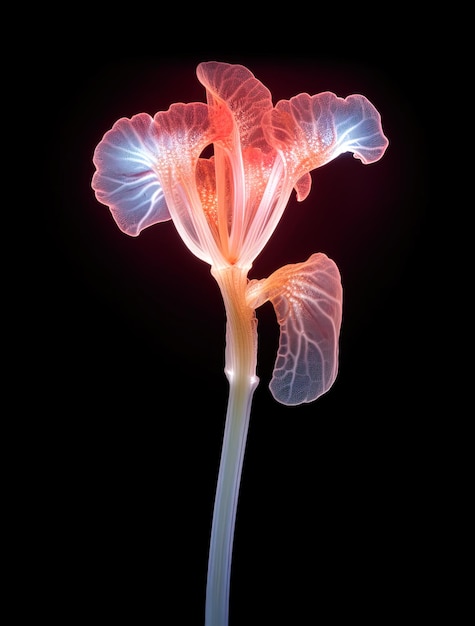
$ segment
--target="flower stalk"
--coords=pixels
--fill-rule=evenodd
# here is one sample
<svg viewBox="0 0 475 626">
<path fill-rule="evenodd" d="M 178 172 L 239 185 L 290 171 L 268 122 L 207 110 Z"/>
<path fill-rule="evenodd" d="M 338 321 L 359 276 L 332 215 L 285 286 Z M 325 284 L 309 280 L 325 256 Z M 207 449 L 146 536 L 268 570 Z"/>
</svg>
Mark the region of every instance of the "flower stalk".
<svg viewBox="0 0 475 626">
<path fill-rule="evenodd" d="M 247 272 L 237 267 L 231 267 L 223 270 L 211 270 L 220 287 L 225 307 L 227 321 L 225 371 L 229 384 L 229 395 L 222 449 L 214 507 L 209 553 L 205 616 L 205 626 L 224 626 L 228 625 L 230 580 L 232 552 L 238 497 L 253 394 L 259 382 L 256 373 L 257 351 L 257 322 L 254 310 L 246 304 L 245 293 L 247 282 Z"/>
</svg>

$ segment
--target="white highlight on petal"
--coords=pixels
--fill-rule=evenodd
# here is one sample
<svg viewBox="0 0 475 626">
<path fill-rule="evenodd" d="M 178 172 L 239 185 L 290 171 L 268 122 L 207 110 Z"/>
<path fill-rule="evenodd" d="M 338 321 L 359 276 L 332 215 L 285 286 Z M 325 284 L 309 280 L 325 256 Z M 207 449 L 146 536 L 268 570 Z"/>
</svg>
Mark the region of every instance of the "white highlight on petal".
<svg viewBox="0 0 475 626">
<path fill-rule="evenodd" d="M 92 180 L 92 186 L 99 201 L 109 207 L 118 226 L 123 232 L 136 237 L 144 228 L 170 219 L 162 187 L 154 167 L 157 149 L 154 141 L 153 130 L 153 119 L 147 114 L 143 113 L 132 117 L 131 119 L 123 118 L 117 121 L 111 130 L 107 132 L 95 150 L 93 161 L 97 169 Z"/>
<path fill-rule="evenodd" d="M 336 378 L 338 370 L 338 346 L 342 315 L 342 290 L 339 271 L 335 263 L 323 253 L 312 254 L 306 262 L 285 266 L 276 271 L 267 279 L 259 281 L 250 281 L 247 292 L 247 301 L 250 306 L 258 306 L 269 299 L 273 304 L 280 327 L 279 347 L 270 388 L 275 399 L 284 405 L 296 405 L 314 400 L 329 390 Z"/>
</svg>

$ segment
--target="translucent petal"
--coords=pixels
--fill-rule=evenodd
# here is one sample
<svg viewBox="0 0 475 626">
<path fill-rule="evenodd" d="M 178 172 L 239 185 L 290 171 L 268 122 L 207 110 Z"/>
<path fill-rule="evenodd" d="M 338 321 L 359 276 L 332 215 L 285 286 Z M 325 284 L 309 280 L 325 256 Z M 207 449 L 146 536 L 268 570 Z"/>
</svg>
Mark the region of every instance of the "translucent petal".
<svg viewBox="0 0 475 626">
<path fill-rule="evenodd" d="M 279 348 L 270 385 L 270 389 L 275 399 L 284 405 L 294 405 L 313 401 L 331 388 L 338 371 L 338 345 L 342 314 L 342 290 L 339 271 L 335 263 L 323 253 L 312 254 L 306 262 L 284 266 L 264 281 L 252 281 L 249 286 L 249 299 L 260 305 L 266 300 L 270 300 L 274 307 L 280 328 Z"/>
<path fill-rule="evenodd" d="M 218 191 L 218 221 L 221 244 L 226 263 L 249 265 L 259 253 L 269 236 L 272 226 L 267 224 L 272 217 L 276 203 L 274 199 L 274 188 L 270 189 L 268 183 L 273 171 L 273 165 L 279 154 L 266 142 L 261 123 L 263 116 L 273 108 L 270 91 L 244 66 L 217 62 L 204 62 L 197 67 L 197 77 L 206 88 L 208 105 L 214 109 L 226 109 L 233 118 L 233 130 L 214 145 L 216 177 L 216 187 Z M 281 176 L 276 181 L 280 184 Z M 266 201 L 262 200 L 267 193 Z"/>
<path fill-rule="evenodd" d="M 156 169 L 165 191 L 169 209 L 178 232 L 189 249 L 198 257 L 211 264 L 219 263 L 222 258 L 222 252 L 215 238 L 215 230 L 209 228 L 211 223 L 208 219 L 215 208 L 215 200 L 211 197 L 216 195 L 217 184 L 215 175 L 210 173 L 210 166 L 198 165 L 201 153 L 210 144 L 226 137 L 233 130 L 233 120 L 230 112 L 225 105 L 209 106 L 203 103 L 177 103 L 170 106 L 169 111 L 157 113 L 154 118 L 157 129 L 156 139 L 157 149 Z M 205 200 L 205 207 L 202 206 L 201 200 Z"/>
<path fill-rule="evenodd" d="M 268 152 L 270 148 L 264 138 L 261 126 L 261 119 L 264 114 L 272 109 L 272 99 L 270 91 L 246 68 L 241 65 L 234 65 L 218 62 L 205 62 L 198 65 L 197 76 L 200 81 L 207 89 L 208 103 L 213 105 L 220 101 L 225 102 L 232 114 L 238 127 L 241 145 L 243 149 L 252 146 Z"/>
<path fill-rule="evenodd" d="M 340 153 L 350 151 L 365 164 L 369 164 L 378 161 L 383 155 L 389 143 L 382 130 L 380 115 L 374 106 L 363 95 L 350 95 L 346 99 L 332 98 L 331 109 L 335 126 L 336 136 L 336 150 Z"/>
<path fill-rule="evenodd" d="M 307 173 L 298 180 L 294 187 L 297 195 L 297 201 L 301 202 L 306 199 L 306 198 L 310 192 L 312 181 L 311 174 Z"/>
<path fill-rule="evenodd" d="M 130 119 L 122 118 L 115 123 L 112 129 L 105 134 L 95 151 L 93 160 L 96 168 L 92 181 L 92 186 L 99 201 L 109 207 L 120 229 L 127 234 L 137 236 L 144 228 L 170 219 L 162 188 L 154 168 L 156 157 L 156 147 L 153 135 L 154 122 L 148 114 L 143 113 L 135 116 Z"/>
<path fill-rule="evenodd" d="M 352 95 L 343 100 L 330 92 L 325 92 L 312 96 L 304 93 L 287 100 L 280 101 L 273 110 L 265 115 L 263 119 L 264 134 L 268 142 L 281 152 L 289 171 L 298 179 L 308 172 L 327 163 L 342 153 L 349 151 L 366 164 L 376 161 L 382 157 L 388 145 L 388 141 L 382 130 L 380 115 L 373 105 L 362 95 Z"/>
</svg>

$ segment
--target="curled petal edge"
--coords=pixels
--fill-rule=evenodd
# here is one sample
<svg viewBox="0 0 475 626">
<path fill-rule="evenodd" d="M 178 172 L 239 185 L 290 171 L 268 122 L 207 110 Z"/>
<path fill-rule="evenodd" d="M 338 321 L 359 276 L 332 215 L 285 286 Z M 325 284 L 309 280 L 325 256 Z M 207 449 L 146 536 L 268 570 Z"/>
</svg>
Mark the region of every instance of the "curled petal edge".
<svg viewBox="0 0 475 626">
<path fill-rule="evenodd" d="M 323 92 L 312 96 L 302 93 L 288 100 L 280 100 L 272 111 L 266 113 L 263 119 L 263 129 L 267 142 L 281 153 L 290 173 L 298 180 L 308 172 L 324 165 L 343 153 L 350 152 L 364 164 L 368 164 L 378 161 L 383 155 L 389 143 L 382 129 L 381 116 L 374 106 L 365 96 L 357 94 L 343 99 L 330 92 Z"/>
</svg>

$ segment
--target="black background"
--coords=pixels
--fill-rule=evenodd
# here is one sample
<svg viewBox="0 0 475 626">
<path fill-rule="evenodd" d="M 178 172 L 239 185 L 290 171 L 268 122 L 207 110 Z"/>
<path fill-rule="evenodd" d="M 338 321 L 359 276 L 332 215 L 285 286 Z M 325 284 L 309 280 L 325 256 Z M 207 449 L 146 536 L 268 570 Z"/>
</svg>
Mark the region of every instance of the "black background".
<svg viewBox="0 0 475 626">
<path fill-rule="evenodd" d="M 35 135 L 41 133 L 43 149 L 34 162 L 44 184 L 41 213 L 33 219 L 40 255 L 28 278 L 36 315 L 32 371 L 43 381 L 36 400 L 43 418 L 28 429 L 30 442 L 41 441 L 30 486 L 37 521 L 31 547 L 42 555 L 31 575 L 42 581 L 46 564 L 49 591 L 38 595 L 38 610 L 67 623 L 90 620 L 136 624 L 203 624 L 208 543 L 228 388 L 223 372 L 225 321 L 221 296 L 207 266 L 187 251 L 171 223 L 156 225 L 132 239 L 119 231 L 107 208 L 97 202 L 91 189 L 93 149 L 118 118 L 167 109 L 174 102 L 205 101 L 205 93 L 194 72 L 199 61 L 214 60 L 245 64 L 271 91 L 274 102 L 304 92 L 334 91 L 339 97 L 362 92 L 378 108 L 390 145 L 382 160 L 367 167 L 348 154 L 312 173 L 312 192 L 302 204 L 293 197 L 276 231 L 249 274 L 261 279 L 286 263 L 298 262 L 321 250 L 336 262 L 342 275 L 344 301 L 339 378 L 330 391 L 316 402 L 292 408 L 276 404 L 268 389 L 277 347 L 278 330 L 270 303 L 259 309 L 258 388 L 254 397 L 237 517 L 231 587 L 230 626 L 280 624 L 347 623 L 351 616 L 368 623 L 405 622 L 409 609 L 418 614 L 430 599 L 426 572 L 438 564 L 433 551 L 432 498 L 439 481 L 431 463 L 433 423 L 426 404 L 430 385 L 423 374 L 428 355 L 429 248 L 431 244 L 429 205 L 431 168 L 426 100 L 433 78 L 426 65 L 428 52 L 409 29 L 398 39 L 385 35 L 385 24 L 368 25 L 364 45 L 335 36 L 333 45 L 305 25 L 294 43 L 278 33 L 264 45 L 252 45 L 253 30 L 214 42 L 206 30 L 186 45 L 181 28 L 170 26 L 173 45 L 155 41 L 152 17 L 143 13 L 139 21 L 146 31 L 127 38 L 132 29 L 124 13 L 117 27 L 91 27 L 70 40 L 64 32 L 54 51 L 38 60 L 34 72 L 41 86 L 42 124 L 33 125 Z"/>
</svg>

